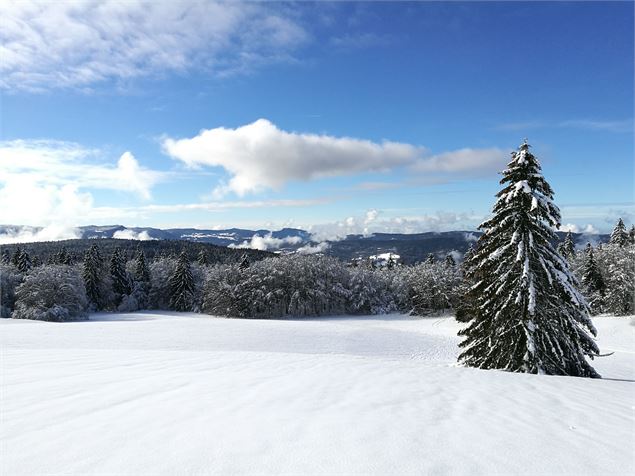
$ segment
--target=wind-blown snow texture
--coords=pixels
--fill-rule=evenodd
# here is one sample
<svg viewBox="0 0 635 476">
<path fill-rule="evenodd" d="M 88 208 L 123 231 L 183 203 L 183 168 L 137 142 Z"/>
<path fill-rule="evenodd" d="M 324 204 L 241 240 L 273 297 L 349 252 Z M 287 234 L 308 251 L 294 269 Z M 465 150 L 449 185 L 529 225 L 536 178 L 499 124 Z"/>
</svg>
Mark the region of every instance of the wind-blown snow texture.
<svg viewBox="0 0 635 476">
<path fill-rule="evenodd" d="M 635 474 L 633 447 L 635 432 L 633 401 L 635 386 L 635 330 L 629 318 L 594 318 L 603 351 L 616 354 L 594 361 L 603 380 L 518 374 L 456 367 L 458 324 L 451 318 L 418 319 L 401 315 L 275 321 L 223 319 L 193 314 L 138 313 L 92 315 L 90 321 L 67 324 L 0 319 L 1 371 L 0 474 L 323 474 Z"/>
</svg>

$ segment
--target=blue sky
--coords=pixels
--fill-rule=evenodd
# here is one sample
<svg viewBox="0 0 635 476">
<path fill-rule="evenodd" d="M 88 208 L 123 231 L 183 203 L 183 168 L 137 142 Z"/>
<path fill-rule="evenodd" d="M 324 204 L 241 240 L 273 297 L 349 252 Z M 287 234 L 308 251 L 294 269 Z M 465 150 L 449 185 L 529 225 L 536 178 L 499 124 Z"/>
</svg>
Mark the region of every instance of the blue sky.
<svg viewBox="0 0 635 476">
<path fill-rule="evenodd" d="M 575 230 L 610 230 L 618 215 L 635 222 L 633 151 L 633 2 L 264 3 L 132 2 L 9 3 L 1 5 L 3 70 L 0 169 L 0 222 L 50 227 L 50 236 L 63 236 L 73 226 L 89 224 L 203 228 L 296 226 L 328 233 L 473 229 L 488 215 L 499 185 L 497 172 L 503 168 L 511 151 L 527 136 L 555 193 L 563 214 L 563 224 Z"/>
</svg>

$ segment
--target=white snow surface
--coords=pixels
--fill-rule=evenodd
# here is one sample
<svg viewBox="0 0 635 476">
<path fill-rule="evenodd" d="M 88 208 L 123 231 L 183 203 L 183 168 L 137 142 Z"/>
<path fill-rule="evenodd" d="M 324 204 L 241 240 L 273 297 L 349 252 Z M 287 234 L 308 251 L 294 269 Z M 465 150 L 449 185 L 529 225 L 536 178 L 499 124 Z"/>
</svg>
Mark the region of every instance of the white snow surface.
<svg viewBox="0 0 635 476">
<path fill-rule="evenodd" d="M 488 474 L 634 474 L 635 334 L 632 318 L 596 317 L 600 349 L 613 355 L 594 361 L 604 380 L 518 374 L 456 367 L 458 325 L 452 317 L 422 319 L 399 315 L 290 320 L 237 320 L 190 314 L 141 312 L 132 314 L 95 314 L 87 322 L 55 323 L 1 319 L 0 324 L 1 363 L 0 466 L 1 475 L 70 474 L 74 475 L 329 474 L 421 475 Z"/>
</svg>

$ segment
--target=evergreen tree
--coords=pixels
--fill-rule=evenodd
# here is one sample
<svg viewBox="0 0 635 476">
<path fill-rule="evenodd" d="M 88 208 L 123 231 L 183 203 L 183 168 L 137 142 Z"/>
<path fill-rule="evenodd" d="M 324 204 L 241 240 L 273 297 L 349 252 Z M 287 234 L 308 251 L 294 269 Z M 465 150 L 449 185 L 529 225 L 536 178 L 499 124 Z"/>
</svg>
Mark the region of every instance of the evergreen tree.
<svg viewBox="0 0 635 476">
<path fill-rule="evenodd" d="M 611 234 L 610 241 L 611 244 L 616 245 L 620 247 L 624 247 L 629 243 L 630 239 L 623 221 L 620 217 L 617 223 Z"/>
<path fill-rule="evenodd" d="M 445 265 L 449 267 L 453 267 L 456 266 L 456 262 L 452 255 L 450 254 L 448 254 L 445 259 Z"/>
<path fill-rule="evenodd" d="M 585 255 L 581 273 L 581 282 L 585 290 L 585 294 L 593 312 L 596 314 L 602 312 L 603 308 L 603 298 L 605 293 L 606 287 L 603 277 L 594 256 L 593 248 L 589 242 L 585 249 Z"/>
<path fill-rule="evenodd" d="M 170 307 L 177 311 L 191 311 L 192 307 L 194 291 L 194 282 L 188 259 L 184 250 L 179 257 L 177 265 L 173 275 L 169 278 L 170 300 Z"/>
<path fill-rule="evenodd" d="M 631 245 L 635 245 L 635 225 L 632 225 L 629 232 L 629 240 Z"/>
<path fill-rule="evenodd" d="M 67 265 L 72 265 L 72 258 L 70 254 L 68 252 L 65 247 L 62 247 L 60 251 L 58 252 L 56 256 L 55 261 L 56 264 Z"/>
<path fill-rule="evenodd" d="M 458 333 L 466 338 L 460 344 L 463 350 L 458 360 L 468 366 L 486 369 L 499 369 L 517 372 L 593 377 L 599 376 L 585 358 L 599 355 L 599 349 L 587 332 L 597 334 L 589 316 L 588 304 L 576 288 L 577 282 L 569 270 L 567 262 L 557 252 L 552 245 L 556 237 L 554 229 L 560 226 L 560 211 L 553 202 L 553 191 L 542 175 L 540 164 L 529 150 L 526 140 L 513 155 L 500 183 L 505 186 L 498 194 L 493 210 L 494 216 L 479 226 L 485 231 L 467 268 L 468 278 L 476 283 L 468 290 L 467 299 L 475 304 L 464 320 L 470 324 Z"/>
<path fill-rule="evenodd" d="M 102 271 L 103 267 L 103 260 L 99 248 L 96 244 L 92 244 L 88 251 L 85 254 L 83 263 L 82 274 L 85 286 L 87 298 L 92 305 L 97 309 L 101 309 L 104 304 L 102 293 L 103 277 Z"/>
<path fill-rule="evenodd" d="M 209 261 L 206 251 L 203 249 L 201 249 L 198 255 L 197 260 L 198 264 L 202 266 L 206 266 L 210 264 Z"/>
<path fill-rule="evenodd" d="M 18 245 L 15 250 L 11 258 L 11 264 L 17 268 L 20 260 L 20 258 L 22 251 L 20 247 Z"/>
<path fill-rule="evenodd" d="M 135 278 L 140 282 L 150 282 L 150 273 L 145 259 L 145 255 L 142 249 L 138 248 L 135 260 L 135 269 L 134 267 Z"/>
<path fill-rule="evenodd" d="M 2 263 L 3 264 L 7 264 L 11 263 L 11 256 L 9 250 L 5 248 L 6 249 L 3 249 L 1 254 L 0 256 L 0 260 Z"/>
<path fill-rule="evenodd" d="M 32 265 L 30 255 L 24 250 L 20 250 L 19 254 L 16 261 L 15 265 L 20 272 L 25 273 L 29 271 Z"/>
<path fill-rule="evenodd" d="M 434 254 L 432 253 L 430 253 L 427 257 L 425 261 L 426 264 L 434 264 L 436 260 Z"/>
<path fill-rule="evenodd" d="M 113 285 L 114 292 L 121 296 L 130 294 L 131 290 L 131 283 L 126 271 L 124 258 L 120 248 L 116 248 L 111 256 L 109 269 Z"/>
<path fill-rule="evenodd" d="M 568 260 L 572 260 L 575 256 L 575 246 L 571 232 L 569 231 L 566 235 L 564 240 L 562 243 L 562 248 L 558 250 L 560 254 Z"/>
<path fill-rule="evenodd" d="M 248 256 L 246 253 L 242 255 L 241 260 L 239 266 L 240 269 L 245 269 L 249 268 L 250 264 L 250 261 Z"/>
</svg>

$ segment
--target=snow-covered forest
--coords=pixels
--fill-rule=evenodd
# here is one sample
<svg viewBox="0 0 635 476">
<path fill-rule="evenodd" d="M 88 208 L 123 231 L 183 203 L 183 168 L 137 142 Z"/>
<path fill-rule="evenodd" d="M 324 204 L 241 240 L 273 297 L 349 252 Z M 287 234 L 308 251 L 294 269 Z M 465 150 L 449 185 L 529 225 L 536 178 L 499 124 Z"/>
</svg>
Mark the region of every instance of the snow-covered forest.
<svg viewBox="0 0 635 476">
<path fill-rule="evenodd" d="M 1 309 L 2 317 L 24 318 L 59 321 L 86 318 L 90 311 L 133 311 L 142 309 L 198 311 L 220 316 L 265 318 L 315 316 L 342 314 L 378 314 L 398 311 L 418 315 L 431 315 L 454 311 L 461 308 L 468 283 L 464 277 L 463 262 L 455 263 L 453 259 L 437 260 L 429 259 L 419 264 L 407 266 L 396 263 L 380 267 L 369 261 L 349 263 L 327 256 L 286 255 L 251 261 L 247 257 L 240 263 L 207 264 L 209 260 L 203 252 L 193 261 L 177 255 L 147 259 L 142 250 L 129 257 L 116 250 L 109 256 L 103 255 L 98 243 L 94 243 L 81 262 L 72 262 L 63 247 L 49 263 L 41 264 L 37 258 L 20 249 L 12 255 L 4 254 L 0 267 Z M 557 246 L 569 262 L 584 295 L 590 303 L 592 314 L 609 313 L 624 315 L 633 314 L 635 279 L 635 232 L 632 226 L 628 231 L 620 219 L 610 243 L 575 249 L 569 237 Z"/>
</svg>

